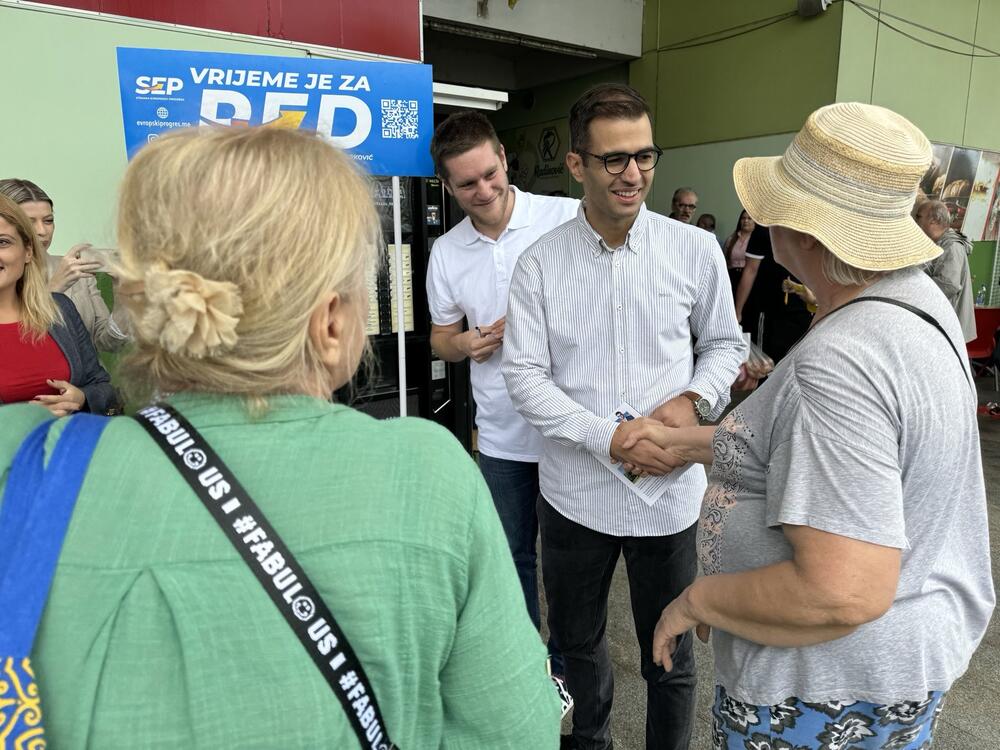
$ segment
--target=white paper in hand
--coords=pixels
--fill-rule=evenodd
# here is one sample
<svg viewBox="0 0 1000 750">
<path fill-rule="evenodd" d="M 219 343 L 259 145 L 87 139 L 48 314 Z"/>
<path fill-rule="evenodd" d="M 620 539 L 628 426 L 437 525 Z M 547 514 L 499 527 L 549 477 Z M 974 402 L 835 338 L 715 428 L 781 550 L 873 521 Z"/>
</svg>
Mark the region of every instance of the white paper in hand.
<svg viewBox="0 0 1000 750">
<path fill-rule="evenodd" d="M 626 472 L 622 465 L 613 463 L 610 457 L 599 456 L 598 459 L 613 475 L 646 503 L 651 506 L 663 495 L 669 480 L 669 475 L 661 476 L 646 475 L 642 476 Z M 626 403 L 622 402 L 613 414 L 607 416 L 617 422 L 630 421 L 642 415 Z"/>
</svg>

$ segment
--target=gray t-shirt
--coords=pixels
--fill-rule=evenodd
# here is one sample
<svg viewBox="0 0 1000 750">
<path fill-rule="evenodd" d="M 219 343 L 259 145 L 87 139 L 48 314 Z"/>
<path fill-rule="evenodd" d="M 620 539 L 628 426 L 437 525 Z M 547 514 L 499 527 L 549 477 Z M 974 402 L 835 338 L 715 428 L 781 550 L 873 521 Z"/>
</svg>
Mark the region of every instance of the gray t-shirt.
<svg viewBox="0 0 1000 750">
<path fill-rule="evenodd" d="M 792 550 L 781 529 L 783 523 L 799 525 L 902 550 L 902 565 L 895 601 L 887 614 L 841 639 L 800 649 L 765 647 L 716 630 L 713 637 L 717 681 L 738 701 L 770 706 L 792 696 L 807 701 L 866 701 L 881 704 L 924 699 L 929 690 L 946 690 L 963 673 L 986 628 L 994 605 L 985 496 L 974 397 L 961 363 L 940 332 L 912 312 L 874 300 L 852 305 L 819 322 L 779 365 L 765 384 L 727 417 L 714 434 L 715 457 L 699 523 L 698 553 L 706 574 L 741 572 L 792 558 Z M 932 281 L 917 269 L 906 269 L 881 279 L 864 293 L 906 301 L 936 317 L 964 358 L 963 337 L 953 309 Z"/>
</svg>

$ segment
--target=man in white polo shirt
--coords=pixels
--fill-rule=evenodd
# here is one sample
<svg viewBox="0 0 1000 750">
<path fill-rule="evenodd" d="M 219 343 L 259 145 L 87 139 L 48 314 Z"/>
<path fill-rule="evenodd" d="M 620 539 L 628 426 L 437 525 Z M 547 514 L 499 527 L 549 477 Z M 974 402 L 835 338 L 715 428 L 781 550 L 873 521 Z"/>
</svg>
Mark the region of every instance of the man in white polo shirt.
<svg viewBox="0 0 1000 750">
<path fill-rule="evenodd" d="M 455 363 L 470 358 L 473 393 L 477 409 L 479 463 L 506 533 L 531 618 L 537 627 L 540 622 L 536 568 L 538 461 L 542 451 L 542 436 L 513 409 L 500 368 L 509 282 L 519 255 L 544 233 L 576 216 L 578 200 L 534 195 L 509 186 L 505 153 L 491 124 L 482 113 L 467 111 L 451 115 L 437 127 L 431 145 L 436 170 L 446 188 L 468 216 L 433 244 L 427 279 L 427 292 L 432 323 L 431 346 L 442 359 Z"/>
</svg>

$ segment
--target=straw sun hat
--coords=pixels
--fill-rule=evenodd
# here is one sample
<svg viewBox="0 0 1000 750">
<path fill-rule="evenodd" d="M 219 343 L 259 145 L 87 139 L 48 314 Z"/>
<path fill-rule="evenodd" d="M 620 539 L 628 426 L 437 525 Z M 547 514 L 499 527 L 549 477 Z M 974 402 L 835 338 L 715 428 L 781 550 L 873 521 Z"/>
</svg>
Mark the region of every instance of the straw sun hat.
<svg viewBox="0 0 1000 750">
<path fill-rule="evenodd" d="M 860 103 L 835 103 L 813 112 L 782 157 L 742 158 L 734 166 L 734 183 L 742 205 L 757 224 L 783 226 L 814 236 L 838 258 L 857 269 L 885 271 L 921 264 L 939 255 L 941 251 L 914 222 L 910 215 L 920 180 L 932 161 L 931 145 L 922 132 L 908 120 L 886 108 Z"/>
</svg>

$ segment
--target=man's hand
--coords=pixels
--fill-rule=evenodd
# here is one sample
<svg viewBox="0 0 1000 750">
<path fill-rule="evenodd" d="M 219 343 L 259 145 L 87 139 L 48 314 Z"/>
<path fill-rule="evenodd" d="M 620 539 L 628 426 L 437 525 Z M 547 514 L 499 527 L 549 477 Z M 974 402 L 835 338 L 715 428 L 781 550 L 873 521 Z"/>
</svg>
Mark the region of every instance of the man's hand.
<svg viewBox="0 0 1000 750">
<path fill-rule="evenodd" d="M 54 292 L 64 293 L 76 283 L 80 278 L 93 277 L 94 273 L 101 268 L 101 263 L 97 261 L 90 261 L 81 259 L 81 251 L 89 247 L 89 244 L 80 244 L 72 247 L 61 260 L 49 281 L 49 291 Z"/>
<path fill-rule="evenodd" d="M 652 434 L 652 430 L 665 428 L 659 423 L 649 418 L 639 418 L 634 420 L 621 422 L 612 437 L 610 452 L 611 458 L 626 465 L 626 469 L 630 471 L 655 475 L 665 475 L 687 462 L 661 448 L 649 439 L 633 437 L 638 434 Z"/>
<path fill-rule="evenodd" d="M 487 326 L 479 326 L 460 335 L 457 340 L 458 348 L 468 357 L 478 363 L 486 362 L 497 350 L 502 344 L 505 327 L 505 317 Z"/>
<path fill-rule="evenodd" d="M 672 470 L 683 466 L 691 462 L 691 458 L 682 442 L 678 428 L 667 427 L 652 419 L 645 419 L 642 424 L 631 430 L 622 442 L 621 451 L 626 452 L 631 451 L 643 442 L 651 443 L 661 450 L 660 457 L 663 462 L 670 466 Z M 626 464 L 626 470 L 633 470 L 632 466 Z"/>
<path fill-rule="evenodd" d="M 49 410 L 56 417 L 66 416 L 80 410 L 86 402 L 85 394 L 78 388 L 67 381 L 59 380 L 47 380 L 48 385 L 58 390 L 59 394 L 49 395 L 40 395 L 35 397 L 32 402 L 42 406 Z"/>
<path fill-rule="evenodd" d="M 656 409 L 650 414 L 650 418 L 655 420 L 668 427 L 675 427 L 698 426 L 699 420 L 693 402 L 687 397 L 681 395 L 670 399 Z"/>
<path fill-rule="evenodd" d="M 490 325 L 478 327 L 483 336 L 491 335 L 501 340 L 502 340 L 505 332 L 505 317 L 502 317 Z"/>
</svg>

